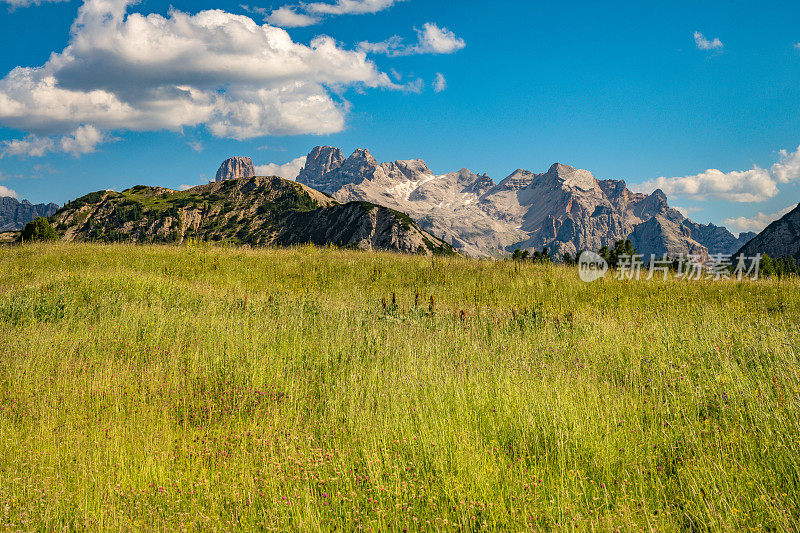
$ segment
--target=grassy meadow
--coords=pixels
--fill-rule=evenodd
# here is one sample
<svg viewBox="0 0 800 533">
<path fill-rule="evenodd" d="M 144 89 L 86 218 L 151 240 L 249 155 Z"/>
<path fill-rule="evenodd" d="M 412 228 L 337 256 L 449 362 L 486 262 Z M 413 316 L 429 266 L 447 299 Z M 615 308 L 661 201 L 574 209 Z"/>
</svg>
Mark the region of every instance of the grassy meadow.
<svg viewBox="0 0 800 533">
<path fill-rule="evenodd" d="M 797 531 L 800 526 L 800 281 L 690 282 L 580 281 L 574 268 L 305 248 L 252 250 L 239 248 L 47 244 L 0 248 L 0 530 L 367 531 Z"/>
</svg>

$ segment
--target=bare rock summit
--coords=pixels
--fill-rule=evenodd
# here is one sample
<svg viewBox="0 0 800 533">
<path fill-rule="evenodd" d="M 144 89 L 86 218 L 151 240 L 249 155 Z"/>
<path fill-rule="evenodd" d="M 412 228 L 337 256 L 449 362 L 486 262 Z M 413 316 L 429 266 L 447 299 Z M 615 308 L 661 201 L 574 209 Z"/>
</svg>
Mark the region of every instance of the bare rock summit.
<svg viewBox="0 0 800 533">
<path fill-rule="evenodd" d="M 666 195 L 659 189 L 648 195 L 631 191 L 622 180 L 598 180 L 588 171 L 557 163 L 540 175 L 520 168 L 497 184 L 485 174 L 477 175 L 466 169 L 441 175 L 434 174 L 423 160 L 418 159 L 380 163 L 366 149 L 358 149 L 347 160 L 337 147 L 317 147 L 309 154 L 307 166 L 300 174 L 298 181 L 332 196 L 340 202 L 365 201 L 376 203 L 408 214 L 424 228 L 469 256 L 503 257 L 515 249 L 540 250 L 546 246 L 553 255 L 575 254 L 582 250 L 598 250 L 603 246 L 628 238 L 635 240 L 642 253 L 655 254 L 691 253 L 706 256 L 710 253 L 729 253 L 741 247 L 748 237 L 738 239 L 725 228 L 696 224 L 668 205 Z"/>
<path fill-rule="evenodd" d="M 220 182 L 233 179 L 246 178 L 254 177 L 256 175 L 255 168 L 250 157 L 233 157 L 226 160 L 217 171 L 215 181 Z"/>
</svg>

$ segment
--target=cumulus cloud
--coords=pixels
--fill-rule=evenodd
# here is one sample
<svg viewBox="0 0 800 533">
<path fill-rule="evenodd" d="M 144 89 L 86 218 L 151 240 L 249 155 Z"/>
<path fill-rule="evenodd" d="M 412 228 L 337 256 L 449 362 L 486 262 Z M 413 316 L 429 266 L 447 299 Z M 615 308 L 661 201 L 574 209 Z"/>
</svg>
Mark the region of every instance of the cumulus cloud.
<svg viewBox="0 0 800 533">
<path fill-rule="evenodd" d="M 719 38 L 715 38 L 712 40 L 707 39 L 700 31 L 694 33 L 694 38 L 697 48 L 701 50 L 718 50 L 723 49 L 724 45 Z"/>
<path fill-rule="evenodd" d="M 24 139 L 11 140 L 0 143 L 0 158 L 11 156 L 40 157 L 52 152 L 69 154 L 76 156 L 95 152 L 98 145 L 111 139 L 104 133 L 89 125 L 77 127 L 71 134 L 58 137 L 41 137 L 34 135 L 30 135 Z"/>
<path fill-rule="evenodd" d="M 275 26 L 290 28 L 295 27 L 307 27 L 319 23 L 321 19 L 319 17 L 297 12 L 297 7 L 291 6 L 284 6 L 272 11 L 266 18 L 266 21 Z"/>
<path fill-rule="evenodd" d="M 303 156 L 281 165 L 273 163 L 254 167 L 258 176 L 277 176 L 289 180 L 295 180 L 306 163 L 306 156 Z"/>
<path fill-rule="evenodd" d="M 362 14 L 373 14 L 390 8 L 395 4 L 403 0 L 339 0 L 332 4 L 321 2 L 315 2 L 304 5 L 305 10 L 310 13 L 324 14 L 329 15 Z"/>
<path fill-rule="evenodd" d="M 319 2 L 305 3 L 297 5 L 284 5 L 267 14 L 263 8 L 251 8 L 247 6 L 241 6 L 249 11 L 262 12 L 265 16 L 266 21 L 276 26 L 288 28 L 310 26 L 321 22 L 325 16 L 372 14 L 388 9 L 397 3 L 405 0 L 339 0 L 334 3 Z"/>
<path fill-rule="evenodd" d="M 783 184 L 800 179 L 800 146 L 798 150 L 790 154 L 785 150 L 781 150 L 779 154 L 781 158 L 779 162 L 773 165 L 770 170 L 776 181 Z"/>
<path fill-rule="evenodd" d="M 466 45 L 465 41 L 446 28 L 441 28 L 433 23 L 425 23 L 422 29 L 416 29 L 417 35 L 417 44 L 406 44 L 403 38 L 399 36 L 394 36 L 384 41 L 375 43 L 363 42 L 359 44 L 359 48 L 366 52 L 386 55 L 392 57 L 404 56 L 420 54 L 451 54 L 463 49 Z"/>
<path fill-rule="evenodd" d="M 84 133 L 120 130 L 153 131 L 203 125 L 217 137 L 244 139 L 269 135 L 328 134 L 343 130 L 348 104 L 331 96 L 347 87 L 402 89 L 368 59 L 363 51 L 342 49 L 331 37 L 319 36 L 306 45 L 293 42 L 286 30 L 268 25 L 258 25 L 251 18 L 218 10 L 203 11 L 193 15 L 171 9 L 168 15 L 127 13 L 134 0 L 86 0 L 79 10 L 68 46 L 41 67 L 16 67 L 0 81 L 0 121 L 6 127 L 27 131 L 36 136 L 19 141 L 18 149 L 6 144 L 6 156 L 27 146 L 29 155 L 53 150 L 42 136 L 67 135 L 75 140 L 52 140 L 62 150 L 77 154 L 89 139 L 78 139 Z"/>
<path fill-rule="evenodd" d="M 11 189 L 4 186 L 0 186 L 0 197 L 10 197 L 18 200 L 20 198 L 19 194 L 15 191 Z"/>
<path fill-rule="evenodd" d="M 659 188 L 669 196 L 677 196 L 702 201 L 710 199 L 739 202 L 760 202 L 774 197 L 779 193 L 778 185 L 800 180 L 800 146 L 797 151 L 790 153 L 784 150 L 779 152 L 781 159 L 768 170 L 755 166 L 752 170 L 725 172 L 715 169 L 710 169 L 700 174 L 691 176 L 670 178 L 660 177 L 635 186 L 638 191 L 649 193 Z"/>
<path fill-rule="evenodd" d="M 434 91 L 437 93 L 441 93 L 447 89 L 447 82 L 445 76 L 441 73 L 437 73 L 435 79 L 433 83 Z"/>
<path fill-rule="evenodd" d="M 781 218 L 796 208 L 796 205 L 792 205 L 776 213 L 770 214 L 765 214 L 761 212 L 752 217 L 746 217 L 730 218 L 725 220 L 724 224 L 736 232 L 761 232 L 771 223 Z"/>
<path fill-rule="evenodd" d="M 69 1 L 70 0 L 0 0 L 0 3 L 4 3 L 9 5 L 9 9 L 14 10 L 12 9 L 23 7 L 38 6 L 47 3 L 57 3 Z"/>
</svg>

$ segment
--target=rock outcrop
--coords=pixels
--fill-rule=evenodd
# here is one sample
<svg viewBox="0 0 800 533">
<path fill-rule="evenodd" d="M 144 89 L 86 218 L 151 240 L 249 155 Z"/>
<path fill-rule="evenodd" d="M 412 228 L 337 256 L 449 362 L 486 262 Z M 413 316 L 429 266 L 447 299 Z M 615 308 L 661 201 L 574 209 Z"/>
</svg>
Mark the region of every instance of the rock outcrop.
<svg viewBox="0 0 800 533">
<path fill-rule="evenodd" d="M 704 262 L 710 256 L 707 248 L 692 239 L 692 233 L 687 227 L 659 214 L 636 226 L 629 237 L 633 245 L 645 258 L 669 256 L 685 256 L 693 255 L 700 256 Z"/>
<path fill-rule="evenodd" d="M 641 245 L 640 252 L 657 250 L 676 255 L 691 250 L 705 256 L 710 253 L 732 253 L 743 243 L 724 228 L 696 224 L 668 205 L 667 197 L 660 189 L 648 195 L 630 191 L 623 180 L 598 181 L 587 171 L 556 163 L 546 173 L 537 174 L 520 168 L 496 185 L 487 175 L 477 175 L 466 169 L 436 176 L 421 159 L 380 163 L 367 150 L 358 149 L 347 160 L 337 147 L 317 147 L 309 155 L 309 161 L 297 181 L 317 188 L 341 201 L 365 200 L 381 204 L 407 213 L 425 229 L 442 238 L 464 253 L 475 256 L 503 256 L 517 248 L 532 250 L 546 247 L 557 256 L 568 252 L 574 254 L 582 250 L 596 250 L 633 235 Z M 638 226 L 650 221 L 659 216 L 656 221 L 634 233 Z"/>
<path fill-rule="evenodd" d="M 338 169 L 345 160 L 343 153 L 339 148 L 329 147 L 315 147 L 307 157 L 305 165 L 298 176 L 297 181 L 305 184 L 312 188 L 325 192 L 332 189 L 337 188 L 321 180 L 325 176 L 331 171 Z"/>
<path fill-rule="evenodd" d="M 722 254 L 733 254 L 740 249 L 758 234 L 749 232 L 742 232 L 737 239 L 727 228 L 716 226 L 712 224 L 704 225 L 696 223 L 687 219 L 682 223 L 691 233 L 693 239 L 708 249 L 709 254 L 713 255 Z"/>
<path fill-rule="evenodd" d="M 53 203 L 47 204 L 32 204 L 26 200 L 19 201 L 14 198 L 8 197 L 0 197 L 0 232 L 7 232 L 20 230 L 27 224 L 31 222 L 38 217 L 49 217 L 57 211 L 59 206 Z"/>
<path fill-rule="evenodd" d="M 800 263 L 800 204 L 795 209 L 777 221 L 773 222 L 763 231 L 744 245 L 736 255 L 743 254 L 748 257 L 753 257 L 757 254 L 767 254 L 774 258 L 779 258 L 784 256 L 793 258 Z"/>
<path fill-rule="evenodd" d="M 54 216 L 56 229 L 65 241 L 138 242 L 180 243 L 189 238 L 213 241 L 221 241 L 258 246 L 307 244 L 328 245 L 369 250 L 381 250 L 432 255 L 455 253 L 450 245 L 424 231 L 412 220 L 402 213 L 367 202 L 340 203 L 328 196 L 301 184 L 276 177 L 250 177 L 217 182 L 180 192 L 162 188 L 139 186 L 122 192 L 104 191 L 93 193 L 69 203 Z"/>
<path fill-rule="evenodd" d="M 223 162 L 216 174 L 215 181 L 220 182 L 227 180 L 243 178 L 254 177 L 256 173 L 252 160 L 248 157 L 232 157 Z"/>
</svg>

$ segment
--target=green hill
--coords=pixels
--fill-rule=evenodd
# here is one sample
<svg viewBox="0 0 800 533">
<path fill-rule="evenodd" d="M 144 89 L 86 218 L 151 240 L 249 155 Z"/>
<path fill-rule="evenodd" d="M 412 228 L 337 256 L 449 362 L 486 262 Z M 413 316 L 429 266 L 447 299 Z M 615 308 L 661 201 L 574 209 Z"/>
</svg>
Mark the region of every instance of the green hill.
<svg viewBox="0 0 800 533">
<path fill-rule="evenodd" d="M 283 246 L 299 244 L 333 245 L 350 248 L 429 254 L 454 254 L 451 246 L 422 230 L 405 214 L 372 204 L 361 202 L 340 204 L 328 196 L 300 184 L 275 177 L 265 178 L 260 177 L 225 181 L 197 187 L 184 191 L 138 186 L 122 192 L 106 191 L 95 192 L 69 203 L 53 217 L 57 229 L 66 241 L 161 243 L 182 243 L 190 239 L 226 242 L 256 246 Z"/>
</svg>

